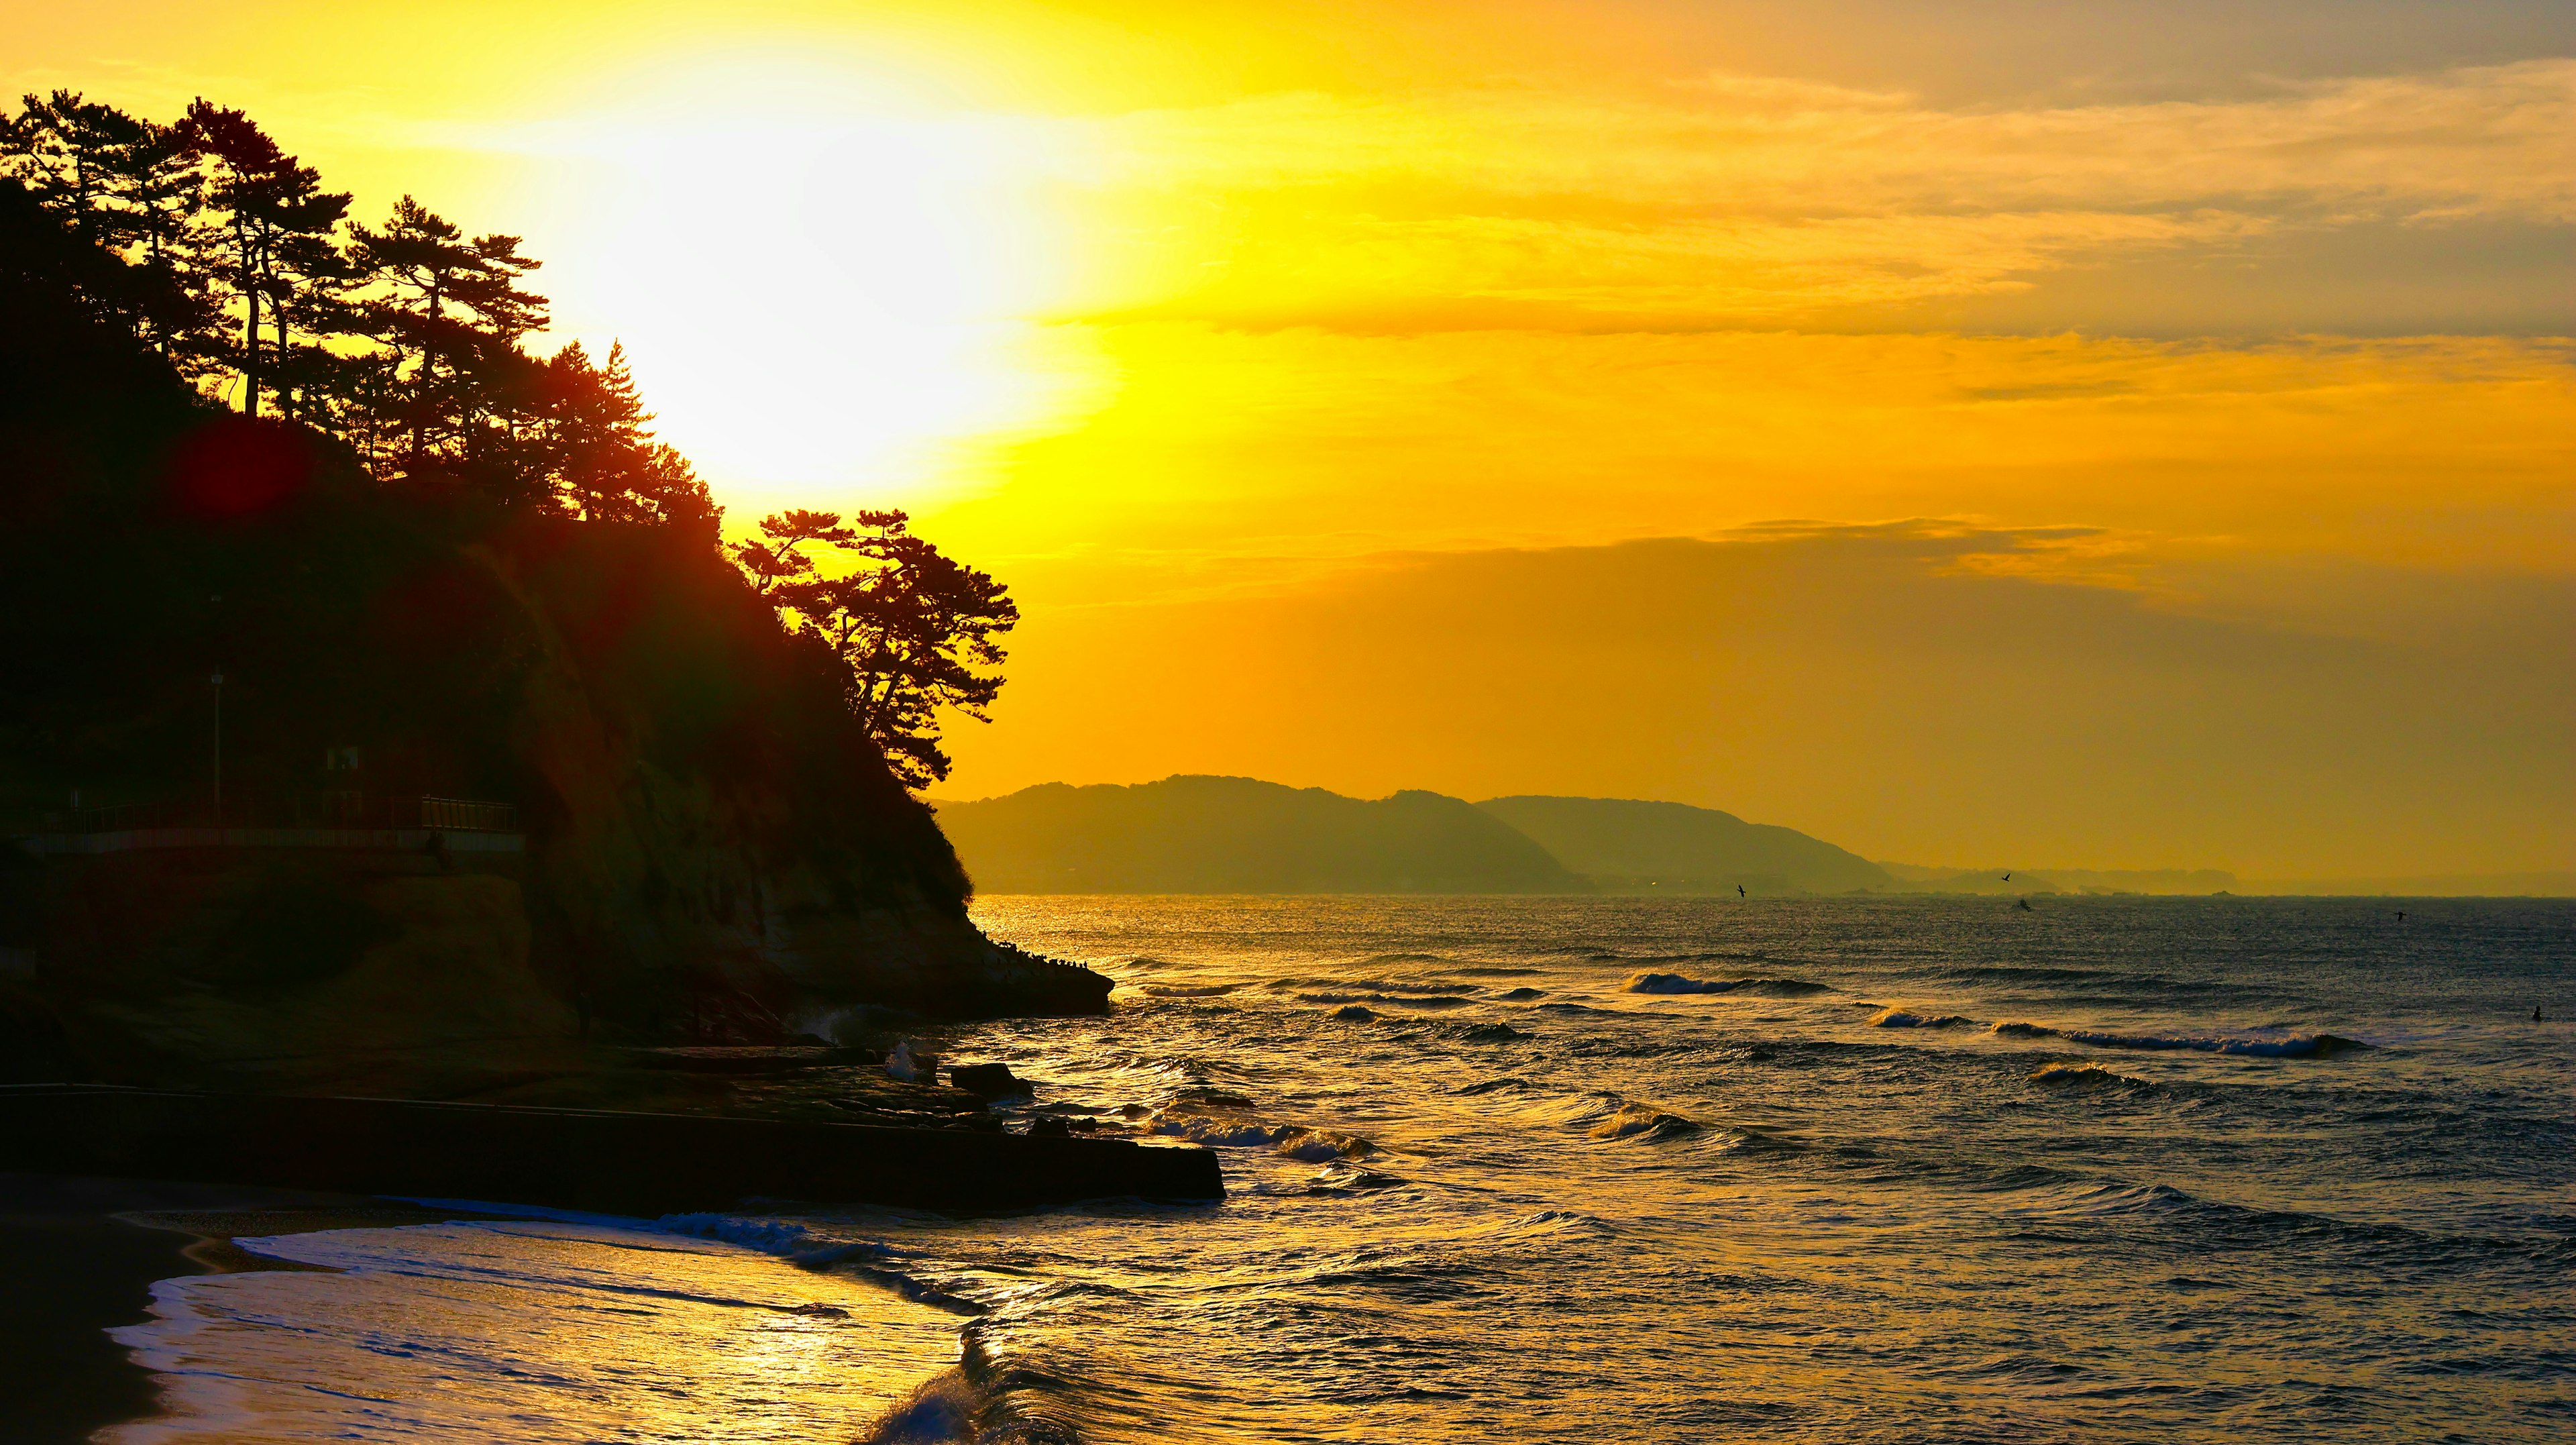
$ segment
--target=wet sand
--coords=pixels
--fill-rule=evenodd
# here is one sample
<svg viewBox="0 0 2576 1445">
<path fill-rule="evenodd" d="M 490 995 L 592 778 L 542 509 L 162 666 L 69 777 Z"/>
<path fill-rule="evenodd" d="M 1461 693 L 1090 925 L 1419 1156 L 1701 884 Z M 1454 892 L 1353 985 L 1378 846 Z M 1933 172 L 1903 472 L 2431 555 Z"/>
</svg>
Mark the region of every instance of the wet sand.
<svg viewBox="0 0 2576 1445">
<path fill-rule="evenodd" d="M 0 1173 L 0 1354 L 0 1436 L 13 1445 L 77 1445 L 103 1426 L 150 1415 L 158 1407 L 152 1380 L 105 1331 L 147 1319 L 152 1283 L 183 1275 L 285 1267 L 241 1252 L 231 1238 L 357 1226 L 418 1223 L 450 1218 L 360 1197 L 179 1183 Z"/>
</svg>

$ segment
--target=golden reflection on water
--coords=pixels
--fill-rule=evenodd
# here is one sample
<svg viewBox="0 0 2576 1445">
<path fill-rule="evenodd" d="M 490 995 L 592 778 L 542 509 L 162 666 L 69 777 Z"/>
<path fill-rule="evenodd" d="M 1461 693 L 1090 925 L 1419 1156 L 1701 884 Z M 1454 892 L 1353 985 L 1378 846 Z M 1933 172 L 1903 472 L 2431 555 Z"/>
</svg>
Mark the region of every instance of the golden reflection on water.
<svg viewBox="0 0 2576 1445">
<path fill-rule="evenodd" d="M 255 1250 L 345 1272 L 251 1272 L 167 1281 L 156 1288 L 155 1320 L 118 1333 L 163 1380 L 172 1418 L 121 1427 L 102 1438 L 116 1445 L 247 1445 L 320 1439 L 408 1440 L 809 1442 L 850 1439 L 958 1359 L 960 1320 L 846 1276 L 812 1271 L 733 1245 L 553 1222 L 347 1230 L 247 1242 Z"/>
</svg>

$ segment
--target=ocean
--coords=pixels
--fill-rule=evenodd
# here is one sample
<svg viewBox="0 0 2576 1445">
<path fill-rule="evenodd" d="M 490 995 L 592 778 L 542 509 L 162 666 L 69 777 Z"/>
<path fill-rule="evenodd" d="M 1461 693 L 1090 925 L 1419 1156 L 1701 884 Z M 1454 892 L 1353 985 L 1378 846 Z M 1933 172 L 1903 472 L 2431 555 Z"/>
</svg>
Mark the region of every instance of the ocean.
<svg viewBox="0 0 2576 1445">
<path fill-rule="evenodd" d="M 2576 1439 L 2576 1022 L 2576 905 L 2564 901 L 2205 898 L 1671 899 L 989 897 L 975 911 L 993 934 L 1117 977 L 1114 1015 L 965 1025 L 916 1036 L 954 1061 L 1002 1060 L 1038 1085 L 1011 1120 L 1196 1142 L 1220 1150 L 1232 1192 L 1216 1207 L 1121 1202 L 977 1220 L 786 1206 L 648 1221 L 561 1216 L 243 1240 L 252 1251 L 337 1270 L 198 1276 L 158 1286 L 154 1319 L 119 1335 L 164 1381 L 171 1413 L 108 1436 L 115 1441 L 1704 1441 L 2531 1441 Z"/>
</svg>

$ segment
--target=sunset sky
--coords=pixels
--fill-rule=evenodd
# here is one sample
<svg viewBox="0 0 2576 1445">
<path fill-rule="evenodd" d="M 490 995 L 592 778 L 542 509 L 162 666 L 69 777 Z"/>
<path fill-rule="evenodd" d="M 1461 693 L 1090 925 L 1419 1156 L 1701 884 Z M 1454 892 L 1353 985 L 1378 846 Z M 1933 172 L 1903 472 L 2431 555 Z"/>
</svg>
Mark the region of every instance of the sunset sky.
<svg viewBox="0 0 2576 1445">
<path fill-rule="evenodd" d="M 905 505 L 924 535 L 1011 583 L 1027 612 L 995 723 L 954 728 L 952 795 L 1218 771 L 1375 796 L 1399 787 L 1676 798 L 1806 830 L 1878 859 L 2103 867 L 2216 866 L 2269 877 L 2576 869 L 2576 6 L 2541 1 L 1652 3 L 494 4 L 9 4 L 0 60 L 11 93 L 64 86 L 166 119 L 197 94 L 248 110 L 375 221 L 405 191 L 474 230 L 524 234 L 561 338 L 625 342 L 665 437 L 695 459 L 738 525 L 780 505 Z"/>
</svg>

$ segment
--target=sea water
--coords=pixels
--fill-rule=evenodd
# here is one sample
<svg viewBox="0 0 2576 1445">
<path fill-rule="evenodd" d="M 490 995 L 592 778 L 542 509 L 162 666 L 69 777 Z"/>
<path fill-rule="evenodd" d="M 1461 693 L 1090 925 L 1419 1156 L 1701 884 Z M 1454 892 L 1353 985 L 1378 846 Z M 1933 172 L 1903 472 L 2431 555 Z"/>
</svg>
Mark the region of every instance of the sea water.
<svg viewBox="0 0 2576 1445">
<path fill-rule="evenodd" d="M 990 932 L 1118 979 L 1109 1017 L 993 1022 L 923 1036 L 952 1060 L 1002 1060 L 1037 1086 L 1008 1118 L 1217 1148 L 1231 1193 L 1213 1207 L 1123 1202 L 981 1220 L 791 1207 L 653 1220 L 488 1222 L 246 1240 L 251 1249 L 340 1270 L 172 1280 L 127 1342 L 167 1383 L 172 1413 L 122 1440 L 1917 1441 L 2561 1440 L 2576 1437 L 2576 1023 L 2576 906 L 2564 902 L 2205 899 L 1875 900 L 1002 898 L 976 906 Z"/>
</svg>

